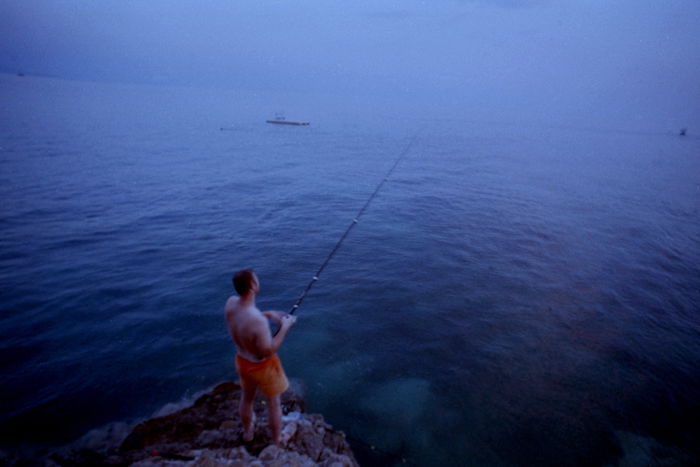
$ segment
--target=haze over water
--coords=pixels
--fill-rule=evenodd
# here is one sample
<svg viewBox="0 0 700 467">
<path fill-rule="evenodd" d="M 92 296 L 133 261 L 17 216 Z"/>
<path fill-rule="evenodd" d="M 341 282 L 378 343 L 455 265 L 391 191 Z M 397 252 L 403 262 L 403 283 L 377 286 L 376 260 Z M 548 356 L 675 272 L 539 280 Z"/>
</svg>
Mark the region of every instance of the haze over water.
<svg viewBox="0 0 700 467">
<path fill-rule="evenodd" d="M 350 435 L 363 463 L 385 465 L 405 460 L 420 465 L 601 465 L 694 464 L 700 432 L 700 227 L 699 48 L 694 38 L 700 7 L 694 2 L 483 2 L 261 3 L 244 6 L 212 1 L 197 8 L 103 2 L 97 5 L 35 1 L 0 5 L 0 95 L 0 270 L 2 355 L 2 450 L 8 455 L 34 456 L 115 422 L 132 423 L 224 380 L 234 379 L 233 350 L 221 317 L 234 269 L 255 267 L 262 281 L 261 308 L 288 309 L 392 164 L 414 137 L 413 144 L 306 299 L 281 354 L 286 368 L 313 411 Z M 263 122 L 277 111 L 312 123 L 304 128 L 276 127 Z"/>
</svg>

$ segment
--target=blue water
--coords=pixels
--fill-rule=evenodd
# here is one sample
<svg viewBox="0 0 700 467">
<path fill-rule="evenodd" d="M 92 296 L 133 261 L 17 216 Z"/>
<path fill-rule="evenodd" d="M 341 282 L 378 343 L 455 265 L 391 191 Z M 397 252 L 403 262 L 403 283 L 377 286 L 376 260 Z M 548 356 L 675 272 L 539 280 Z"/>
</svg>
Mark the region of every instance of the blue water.
<svg viewBox="0 0 700 467">
<path fill-rule="evenodd" d="M 697 444 L 700 428 L 700 139 L 659 131 L 618 131 L 605 127 L 481 122 L 477 119 L 385 119 L 379 114 L 357 122 L 341 112 L 315 109 L 303 96 L 266 96 L 228 91 L 76 82 L 0 75 L 0 293 L 2 448 L 6 455 L 38 456 L 112 422 L 134 422 L 224 380 L 234 379 L 233 350 L 221 316 L 233 270 L 253 266 L 261 278 L 260 308 L 288 310 L 350 222 L 413 136 L 417 139 L 305 300 L 281 353 L 288 374 L 304 392 L 310 411 L 323 413 L 329 422 L 348 433 L 364 464 L 409 463 L 421 465 L 604 465 L 691 464 L 700 458 Z M 263 124 L 282 102 L 313 118 L 311 127 L 291 128 Z"/>
</svg>

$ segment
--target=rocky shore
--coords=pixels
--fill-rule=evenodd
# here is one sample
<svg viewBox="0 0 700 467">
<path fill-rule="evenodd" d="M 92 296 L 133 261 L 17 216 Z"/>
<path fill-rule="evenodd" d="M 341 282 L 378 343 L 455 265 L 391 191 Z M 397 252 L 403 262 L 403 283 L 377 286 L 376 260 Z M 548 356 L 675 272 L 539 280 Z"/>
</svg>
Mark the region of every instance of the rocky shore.
<svg viewBox="0 0 700 467">
<path fill-rule="evenodd" d="M 282 395 L 283 423 L 283 436 L 287 440 L 282 447 L 272 444 L 267 422 L 267 412 L 263 398 L 257 398 L 254 407 L 257 420 L 253 441 L 245 442 L 237 408 L 241 396 L 240 386 L 233 382 L 225 382 L 198 398 L 193 405 L 168 415 L 151 419 L 136 425 L 120 445 L 103 452 L 86 449 L 68 449 L 52 455 L 49 463 L 55 466 L 207 466 L 312 466 L 319 465 L 329 467 L 358 466 L 357 462 L 343 433 L 334 429 L 319 414 L 305 414 L 303 400 L 295 394 L 288 391 Z"/>
</svg>

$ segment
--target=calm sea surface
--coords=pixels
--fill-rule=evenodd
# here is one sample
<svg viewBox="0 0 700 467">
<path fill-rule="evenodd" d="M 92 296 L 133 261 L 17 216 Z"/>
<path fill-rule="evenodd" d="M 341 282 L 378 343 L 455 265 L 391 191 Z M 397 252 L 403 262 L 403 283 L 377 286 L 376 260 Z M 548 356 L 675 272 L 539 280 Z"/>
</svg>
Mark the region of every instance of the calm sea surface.
<svg viewBox="0 0 700 467">
<path fill-rule="evenodd" d="M 288 310 L 391 165 L 416 134 L 416 140 L 307 297 L 281 353 L 287 372 L 306 397 L 309 411 L 323 413 L 332 424 L 348 433 L 364 464 L 390 465 L 405 460 L 416 465 L 606 465 L 691 464 L 700 460 L 700 139 L 669 134 L 450 121 L 348 122 L 304 108 L 303 100 L 288 100 L 315 118 L 310 127 L 279 127 L 263 123 L 278 108 L 274 98 L 221 91 L 89 83 L 0 75 L 0 377 L 2 449 L 7 456 L 40 454 L 116 422 L 133 423 L 224 380 L 234 379 L 233 350 L 221 316 L 233 270 L 253 266 L 261 278 L 260 308 Z"/>
</svg>

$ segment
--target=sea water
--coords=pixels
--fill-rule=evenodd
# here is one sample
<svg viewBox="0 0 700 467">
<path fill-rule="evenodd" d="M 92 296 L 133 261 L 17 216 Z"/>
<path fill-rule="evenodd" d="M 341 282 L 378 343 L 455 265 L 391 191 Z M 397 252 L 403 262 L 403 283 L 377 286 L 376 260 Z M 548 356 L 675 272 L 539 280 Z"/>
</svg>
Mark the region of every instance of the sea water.
<svg viewBox="0 0 700 467">
<path fill-rule="evenodd" d="M 233 348 L 223 322 L 222 305 L 231 292 L 230 275 L 239 268 L 255 267 L 261 281 L 260 308 L 288 310 L 389 169 L 414 137 L 414 141 L 306 298 L 281 353 L 287 373 L 305 397 L 308 411 L 322 413 L 331 424 L 346 432 L 364 465 L 628 465 L 697 462 L 700 421 L 700 140 L 661 131 L 615 131 L 605 128 L 438 119 L 354 119 L 300 96 L 245 94 L 222 90 L 91 83 L 3 75 L 0 80 L 0 239 L 2 448 L 7 458 L 40 456 L 93 430 L 124 428 L 221 381 L 235 379 Z M 281 103 L 314 118 L 308 128 L 264 124 Z"/>
</svg>

